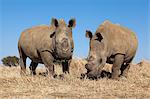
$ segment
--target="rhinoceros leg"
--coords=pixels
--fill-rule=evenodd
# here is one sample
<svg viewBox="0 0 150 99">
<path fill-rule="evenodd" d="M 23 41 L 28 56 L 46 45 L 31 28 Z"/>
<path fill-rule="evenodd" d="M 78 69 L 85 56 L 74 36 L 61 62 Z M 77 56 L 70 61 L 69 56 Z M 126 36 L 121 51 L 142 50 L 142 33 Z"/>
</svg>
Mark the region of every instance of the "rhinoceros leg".
<svg viewBox="0 0 150 99">
<path fill-rule="evenodd" d="M 71 60 L 63 62 L 62 63 L 62 67 L 64 68 L 62 68 L 64 73 L 68 73 L 69 75 L 69 68 L 71 61 Z"/>
<path fill-rule="evenodd" d="M 122 65 L 120 71 L 121 69 L 121 73 L 120 76 L 123 76 L 127 78 L 128 74 L 127 76 L 130 66 L 130 64 L 133 59 L 132 57 L 128 62 L 125 62 L 127 63 Z"/>
<path fill-rule="evenodd" d="M 41 57 L 44 64 L 47 68 L 50 76 L 54 76 L 54 66 L 53 62 L 54 58 L 53 57 L 50 53 L 51 52 L 45 51 L 43 52 L 41 52 Z"/>
<path fill-rule="evenodd" d="M 26 73 L 26 59 L 27 57 L 21 49 L 20 47 L 19 51 L 20 57 L 20 65 L 21 69 L 20 73 L 21 75 L 25 75 Z"/>
<path fill-rule="evenodd" d="M 30 64 L 30 68 L 29 66 L 31 73 L 31 75 L 36 75 L 36 71 L 35 71 L 38 64 L 39 63 L 36 63 L 32 61 Z"/>
<path fill-rule="evenodd" d="M 124 61 L 124 55 L 120 54 L 116 54 L 118 55 L 115 55 L 115 58 L 113 63 L 112 72 L 112 77 L 110 78 L 114 79 L 118 79 L 119 77 L 119 72 L 122 65 Z"/>
</svg>

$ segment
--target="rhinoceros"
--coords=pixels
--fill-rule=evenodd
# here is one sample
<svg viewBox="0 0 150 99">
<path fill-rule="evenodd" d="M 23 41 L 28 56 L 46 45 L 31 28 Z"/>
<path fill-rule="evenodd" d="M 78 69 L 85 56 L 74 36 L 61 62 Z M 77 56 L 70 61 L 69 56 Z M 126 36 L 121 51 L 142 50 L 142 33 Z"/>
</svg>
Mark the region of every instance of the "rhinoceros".
<svg viewBox="0 0 150 99">
<path fill-rule="evenodd" d="M 20 62 L 21 70 L 21 74 L 25 74 L 26 72 L 26 59 L 27 57 L 31 59 L 30 68 L 29 66 L 32 75 L 36 75 L 36 71 L 35 71 L 38 64 L 39 63 L 40 63 L 44 64 L 47 68 L 49 72 L 50 75 L 53 76 L 55 75 L 54 68 L 55 61 L 56 62 L 61 62 L 62 64 L 62 68 L 64 73 L 69 73 L 69 66 L 72 59 L 73 52 L 74 48 L 74 44 L 72 36 L 72 30 L 75 26 L 76 24 L 76 20 L 72 18 L 72 19 L 69 20 L 68 25 L 67 25 L 63 19 L 57 20 L 56 18 L 52 18 L 51 23 L 51 25 L 43 25 L 37 26 L 27 29 L 21 33 L 21 35 L 18 44 L 18 48 L 20 56 Z"/>
<path fill-rule="evenodd" d="M 113 64 L 111 78 L 114 79 L 119 79 L 119 77 L 121 77 L 126 78 L 130 65 L 129 65 L 132 61 L 136 53 L 137 47 L 138 47 L 138 43 L 137 38 L 134 32 L 118 24 L 114 24 L 112 23 L 108 20 L 106 20 L 99 26 L 94 35 L 92 35 L 92 32 L 88 30 L 86 30 L 86 37 L 89 38 L 90 38 L 90 45 L 88 59 L 87 57 L 88 62 L 85 66 L 85 67 L 87 70 L 87 77 L 98 77 L 98 74 L 99 76 L 101 72 L 103 67 L 104 67 L 105 63 Z"/>
</svg>

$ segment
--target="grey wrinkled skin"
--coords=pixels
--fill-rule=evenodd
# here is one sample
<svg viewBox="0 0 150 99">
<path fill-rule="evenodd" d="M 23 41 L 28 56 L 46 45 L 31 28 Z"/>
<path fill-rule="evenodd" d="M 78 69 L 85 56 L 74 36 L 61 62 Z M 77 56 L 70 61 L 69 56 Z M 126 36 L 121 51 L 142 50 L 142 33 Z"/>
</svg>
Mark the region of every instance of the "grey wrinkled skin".
<svg viewBox="0 0 150 99">
<path fill-rule="evenodd" d="M 97 77 L 102 74 L 101 73 L 102 69 L 106 63 L 113 64 L 111 78 L 114 79 L 119 79 L 119 76 L 122 76 L 127 77 L 127 75 L 130 65 L 129 65 L 132 61 L 136 53 L 137 48 L 138 46 L 138 42 L 136 37 L 134 33 L 128 29 L 116 24 L 114 24 L 109 21 L 105 21 L 102 25 L 99 26 L 94 35 L 92 35 L 92 32 L 88 30 L 86 32 L 86 37 L 89 38 L 90 38 L 90 49 L 88 57 L 88 62 L 85 66 L 85 67 L 87 70 L 87 75 L 89 78 L 92 77 Z M 121 74 L 119 74 L 119 71 L 121 71 Z"/>
<path fill-rule="evenodd" d="M 72 59 L 73 50 L 74 48 L 74 44 L 72 36 L 72 28 L 74 28 L 76 24 L 76 23 L 75 19 L 71 19 L 68 23 L 68 26 L 63 19 L 58 20 L 54 18 L 52 18 L 51 24 L 50 26 L 44 25 L 34 27 L 27 29 L 26 30 L 22 32 L 18 43 L 18 48 L 20 56 L 20 62 L 21 70 L 21 74 L 25 74 L 26 70 L 26 59 L 28 56 L 31 60 L 30 68 L 32 76 L 33 75 L 37 74 L 36 73 L 35 71 L 38 64 L 39 63 L 43 63 L 48 69 L 50 75 L 55 75 L 54 70 L 54 62 L 56 62 L 58 61 L 62 63 L 63 68 L 63 72 L 68 72 L 69 74 L 69 66 Z"/>
</svg>

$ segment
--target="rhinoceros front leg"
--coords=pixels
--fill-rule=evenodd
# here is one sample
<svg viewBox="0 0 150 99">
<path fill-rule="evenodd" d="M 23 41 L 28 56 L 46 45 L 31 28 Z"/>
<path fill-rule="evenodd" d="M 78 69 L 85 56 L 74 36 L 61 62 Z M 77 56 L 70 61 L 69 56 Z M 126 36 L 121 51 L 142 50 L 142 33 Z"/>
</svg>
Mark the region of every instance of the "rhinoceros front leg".
<svg viewBox="0 0 150 99">
<path fill-rule="evenodd" d="M 62 62 L 62 65 L 63 73 L 68 73 L 69 75 L 69 67 L 71 62 L 71 58 L 70 60 L 66 60 L 65 62 Z"/>
<path fill-rule="evenodd" d="M 52 54 L 47 51 L 43 51 L 45 52 L 41 52 L 41 57 L 44 64 L 48 69 L 49 75 L 54 77 L 54 65 L 53 61 L 54 59 L 52 55 L 50 55 Z"/>
<path fill-rule="evenodd" d="M 114 79 L 118 79 L 119 77 L 119 71 L 121 67 L 124 62 L 124 55 L 120 54 L 117 54 L 115 57 L 112 69 L 112 77 L 110 78 Z"/>
</svg>

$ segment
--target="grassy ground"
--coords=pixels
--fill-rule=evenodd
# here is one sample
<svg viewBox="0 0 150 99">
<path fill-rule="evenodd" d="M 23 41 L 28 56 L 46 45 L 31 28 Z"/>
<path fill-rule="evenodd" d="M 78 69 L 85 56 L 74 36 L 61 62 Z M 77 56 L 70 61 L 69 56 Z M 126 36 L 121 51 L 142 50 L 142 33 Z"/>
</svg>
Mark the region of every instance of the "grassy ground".
<svg viewBox="0 0 150 99">
<path fill-rule="evenodd" d="M 94 81 L 86 79 L 82 80 L 79 79 L 81 73 L 87 72 L 86 71 L 83 65 L 87 62 L 81 59 L 74 59 L 71 64 L 70 71 L 70 75 L 66 75 L 64 80 L 63 78 L 63 80 L 46 77 L 39 75 L 33 77 L 31 76 L 30 75 L 21 77 L 19 71 L 20 73 L 20 67 L 14 67 L 10 68 L 8 67 L 0 66 L 0 98 L 4 99 L 11 98 L 16 98 L 20 99 L 33 98 L 39 99 L 43 98 L 50 99 L 79 99 L 77 98 L 86 99 L 102 99 L 100 98 L 109 99 L 117 98 L 126 99 L 126 98 L 133 99 L 150 99 L 150 62 L 146 61 L 143 61 L 138 64 L 134 65 L 132 64 L 129 72 L 129 76 L 127 80 L 116 81 L 109 79 L 106 78 L 102 79 L 97 80 L 99 81 Z M 37 69 L 37 73 L 39 73 L 45 71 L 45 68 L 39 66 Z M 59 67 L 57 64 L 56 68 L 57 67 L 56 71 L 57 73 L 61 73 L 60 65 Z M 104 70 L 110 71 L 111 69 L 111 65 L 107 65 Z M 28 71 L 27 69 L 28 73 L 29 74 L 29 69 Z"/>
</svg>

